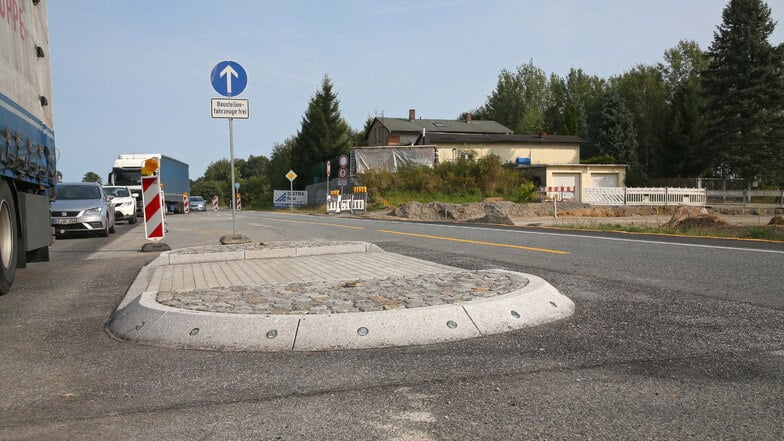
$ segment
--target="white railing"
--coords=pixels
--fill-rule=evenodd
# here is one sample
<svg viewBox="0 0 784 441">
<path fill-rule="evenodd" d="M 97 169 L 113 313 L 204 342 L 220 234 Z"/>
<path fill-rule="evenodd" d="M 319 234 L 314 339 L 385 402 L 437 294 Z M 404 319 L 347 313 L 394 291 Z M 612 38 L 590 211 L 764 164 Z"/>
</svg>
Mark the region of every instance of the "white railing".
<svg viewBox="0 0 784 441">
<path fill-rule="evenodd" d="M 684 205 L 705 206 L 707 198 L 705 189 L 689 188 L 655 188 L 589 187 L 583 189 L 583 203 L 595 205 L 656 205 L 660 206 L 677 205 Z"/>
<path fill-rule="evenodd" d="M 593 187 L 583 189 L 582 201 L 585 203 L 595 205 L 625 205 L 625 188 L 611 187 Z"/>
<path fill-rule="evenodd" d="M 330 213 L 339 213 L 340 211 L 340 202 L 341 200 L 339 196 L 327 196 L 327 212 Z"/>
<path fill-rule="evenodd" d="M 327 213 L 333 213 L 349 212 L 353 213 L 358 211 L 363 212 L 366 210 L 367 200 L 367 193 L 358 193 L 354 194 L 350 194 L 333 196 L 328 196 L 327 201 Z"/>
</svg>

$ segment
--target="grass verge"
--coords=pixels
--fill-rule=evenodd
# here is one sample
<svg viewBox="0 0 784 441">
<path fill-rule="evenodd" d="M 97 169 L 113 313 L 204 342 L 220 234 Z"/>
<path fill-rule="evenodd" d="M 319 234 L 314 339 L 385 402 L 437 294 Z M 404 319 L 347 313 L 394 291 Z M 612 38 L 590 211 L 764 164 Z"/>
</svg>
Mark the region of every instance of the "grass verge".
<svg viewBox="0 0 784 441">
<path fill-rule="evenodd" d="M 556 228 L 617 232 L 690 236 L 747 239 L 784 242 L 784 227 L 780 226 L 722 226 L 704 227 L 688 226 L 678 227 L 656 226 L 625 225 L 601 223 L 593 223 L 589 224 L 559 224 Z"/>
</svg>

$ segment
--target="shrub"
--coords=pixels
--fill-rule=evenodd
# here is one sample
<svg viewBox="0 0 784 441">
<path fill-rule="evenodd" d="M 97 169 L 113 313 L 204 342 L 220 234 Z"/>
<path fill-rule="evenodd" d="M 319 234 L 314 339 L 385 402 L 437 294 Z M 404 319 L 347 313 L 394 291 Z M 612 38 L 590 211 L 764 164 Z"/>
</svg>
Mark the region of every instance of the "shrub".
<svg viewBox="0 0 784 441">
<path fill-rule="evenodd" d="M 386 201 L 393 205 L 397 205 L 415 200 L 421 202 L 436 201 L 458 203 L 479 201 L 488 197 L 500 197 L 516 202 L 526 202 L 534 199 L 534 185 L 529 178 L 517 168 L 504 166 L 498 156 L 491 155 L 475 161 L 464 159 L 442 162 L 431 168 L 424 166 L 404 166 L 396 173 L 377 170 L 364 173 L 360 176 L 361 180 L 369 189 L 372 204 L 379 206 Z"/>
</svg>

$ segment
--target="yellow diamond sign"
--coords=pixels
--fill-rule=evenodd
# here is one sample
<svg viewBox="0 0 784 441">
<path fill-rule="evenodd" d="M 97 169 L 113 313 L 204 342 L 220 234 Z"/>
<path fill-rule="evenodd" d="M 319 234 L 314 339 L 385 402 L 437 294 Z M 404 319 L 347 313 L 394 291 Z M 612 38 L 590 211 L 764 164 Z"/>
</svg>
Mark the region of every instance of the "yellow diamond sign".
<svg viewBox="0 0 784 441">
<path fill-rule="evenodd" d="M 297 177 L 297 174 L 292 170 L 290 170 L 286 175 L 286 176 L 288 180 L 293 182 Z"/>
</svg>

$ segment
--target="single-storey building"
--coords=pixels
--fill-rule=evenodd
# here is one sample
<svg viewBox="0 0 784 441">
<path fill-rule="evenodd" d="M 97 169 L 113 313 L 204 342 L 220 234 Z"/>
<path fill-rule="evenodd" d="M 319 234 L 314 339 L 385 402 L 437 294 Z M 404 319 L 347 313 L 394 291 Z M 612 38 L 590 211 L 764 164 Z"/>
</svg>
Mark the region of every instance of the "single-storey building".
<svg viewBox="0 0 784 441">
<path fill-rule="evenodd" d="M 383 168 L 402 163 L 418 163 L 426 165 L 463 158 L 475 160 L 490 155 L 498 155 L 503 163 L 510 163 L 529 170 L 537 186 L 543 188 L 548 197 L 582 201 L 582 189 L 588 187 L 624 187 L 627 165 L 613 164 L 580 164 L 580 145 L 585 140 L 576 136 L 539 134 L 535 135 L 513 134 L 511 130 L 493 121 L 473 120 L 469 114 L 465 120 L 448 120 L 416 119 L 415 111 L 411 109 L 408 119 L 396 118 L 376 118 L 367 133 L 369 147 L 360 148 L 352 154 L 352 170 L 360 171 L 384 164 Z M 388 154 L 383 154 L 385 148 L 390 149 Z"/>
<path fill-rule="evenodd" d="M 529 170 L 537 187 L 542 187 L 550 197 L 582 201 L 582 189 L 586 187 L 624 187 L 627 165 L 611 164 L 580 164 L 580 145 L 584 140 L 576 136 L 538 134 L 534 135 L 512 134 L 469 134 L 427 133 L 417 139 L 417 144 L 435 145 L 437 161 L 454 160 L 461 158 L 478 159 L 492 154 L 500 157 L 503 163 L 512 163 Z"/>
</svg>

